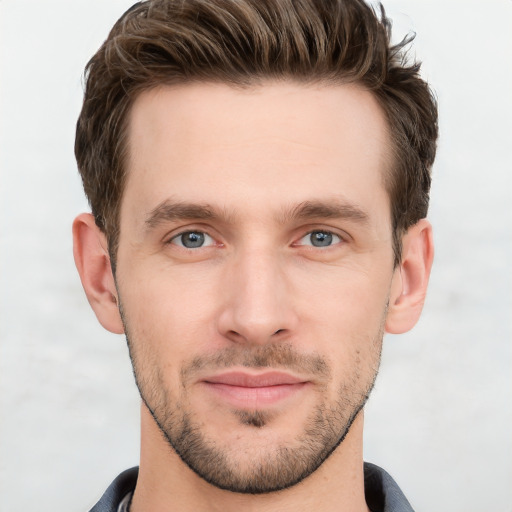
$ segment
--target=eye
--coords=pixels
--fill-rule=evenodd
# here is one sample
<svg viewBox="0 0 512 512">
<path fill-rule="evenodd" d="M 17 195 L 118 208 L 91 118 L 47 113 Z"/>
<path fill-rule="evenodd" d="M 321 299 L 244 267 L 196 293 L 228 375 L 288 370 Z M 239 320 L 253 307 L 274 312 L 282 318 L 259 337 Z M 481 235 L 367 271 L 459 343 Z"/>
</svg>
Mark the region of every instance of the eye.
<svg viewBox="0 0 512 512">
<path fill-rule="evenodd" d="M 200 231 L 186 231 L 188 232 L 183 232 L 173 237 L 170 241 L 170 243 L 182 247 L 189 249 L 195 249 L 216 244 L 212 237 L 205 233 Z"/>
<path fill-rule="evenodd" d="M 317 247 L 328 247 L 342 242 L 343 241 L 341 237 L 331 232 L 327 231 L 320 230 L 316 230 L 309 233 L 299 240 L 298 245 L 303 245 Z"/>
</svg>

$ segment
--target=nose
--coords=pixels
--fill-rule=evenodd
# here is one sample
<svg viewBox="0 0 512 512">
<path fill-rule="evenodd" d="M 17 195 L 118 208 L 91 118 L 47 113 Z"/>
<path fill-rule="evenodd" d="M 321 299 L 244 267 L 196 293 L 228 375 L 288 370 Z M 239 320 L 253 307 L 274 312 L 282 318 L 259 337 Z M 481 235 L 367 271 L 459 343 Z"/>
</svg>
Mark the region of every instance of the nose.
<svg viewBox="0 0 512 512">
<path fill-rule="evenodd" d="M 218 318 L 218 327 L 221 334 L 233 342 L 256 345 L 287 339 L 292 336 L 297 324 L 297 316 L 294 308 L 291 285 L 286 275 L 284 263 L 279 256 L 267 251 L 247 250 L 235 260 L 227 272 L 226 280 L 225 299 L 222 309 Z"/>
</svg>

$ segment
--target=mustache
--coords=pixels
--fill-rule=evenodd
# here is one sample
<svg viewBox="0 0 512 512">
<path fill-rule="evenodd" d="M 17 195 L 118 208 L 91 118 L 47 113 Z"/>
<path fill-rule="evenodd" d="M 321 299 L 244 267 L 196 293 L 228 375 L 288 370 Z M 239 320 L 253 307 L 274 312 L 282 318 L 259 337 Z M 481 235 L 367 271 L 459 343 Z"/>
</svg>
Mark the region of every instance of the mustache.
<svg viewBox="0 0 512 512">
<path fill-rule="evenodd" d="M 312 374 L 319 378 L 328 379 L 331 375 L 331 369 L 326 359 L 318 354 L 314 353 L 301 353 L 290 344 L 282 343 L 278 343 L 252 347 L 245 347 L 233 346 L 224 348 L 213 353 L 196 356 L 181 369 L 182 382 L 188 380 L 200 372 L 211 371 L 238 366 L 255 369 L 270 368 L 287 370 L 302 374 Z"/>
</svg>

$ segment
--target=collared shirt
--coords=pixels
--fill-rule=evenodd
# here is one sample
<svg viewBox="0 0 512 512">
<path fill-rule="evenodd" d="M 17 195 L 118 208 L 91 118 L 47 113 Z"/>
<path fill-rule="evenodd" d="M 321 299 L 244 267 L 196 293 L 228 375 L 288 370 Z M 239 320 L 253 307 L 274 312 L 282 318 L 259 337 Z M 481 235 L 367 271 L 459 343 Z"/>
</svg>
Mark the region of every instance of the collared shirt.
<svg viewBox="0 0 512 512">
<path fill-rule="evenodd" d="M 372 512 L 414 512 L 410 504 L 392 477 L 385 471 L 376 465 L 369 463 L 364 463 L 365 497 L 368 506 Z M 112 483 L 106 491 L 100 500 L 89 512 L 127 512 L 127 508 L 136 484 L 138 473 L 138 468 L 134 467 L 121 473 Z"/>
</svg>

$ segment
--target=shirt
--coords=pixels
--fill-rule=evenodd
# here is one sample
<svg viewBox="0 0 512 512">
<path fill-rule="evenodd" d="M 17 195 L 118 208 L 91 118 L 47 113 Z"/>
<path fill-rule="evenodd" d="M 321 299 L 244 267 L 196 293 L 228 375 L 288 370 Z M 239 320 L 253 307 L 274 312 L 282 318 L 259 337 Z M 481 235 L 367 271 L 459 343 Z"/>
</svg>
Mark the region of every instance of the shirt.
<svg viewBox="0 0 512 512">
<path fill-rule="evenodd" d="M 368 506 L 372 512 L 414 512 L 410 504 L 392 477 L 385 471 L 381 468 L 371 463 L 364 463 L 365 498 Z M 122 472 L 112 483 L 108 488 L 100 500 L 89 512 L 124 512 L 130 499 L 131 494 L 135 488 L 138 474 L 138 466 Z"/>
</svg>

